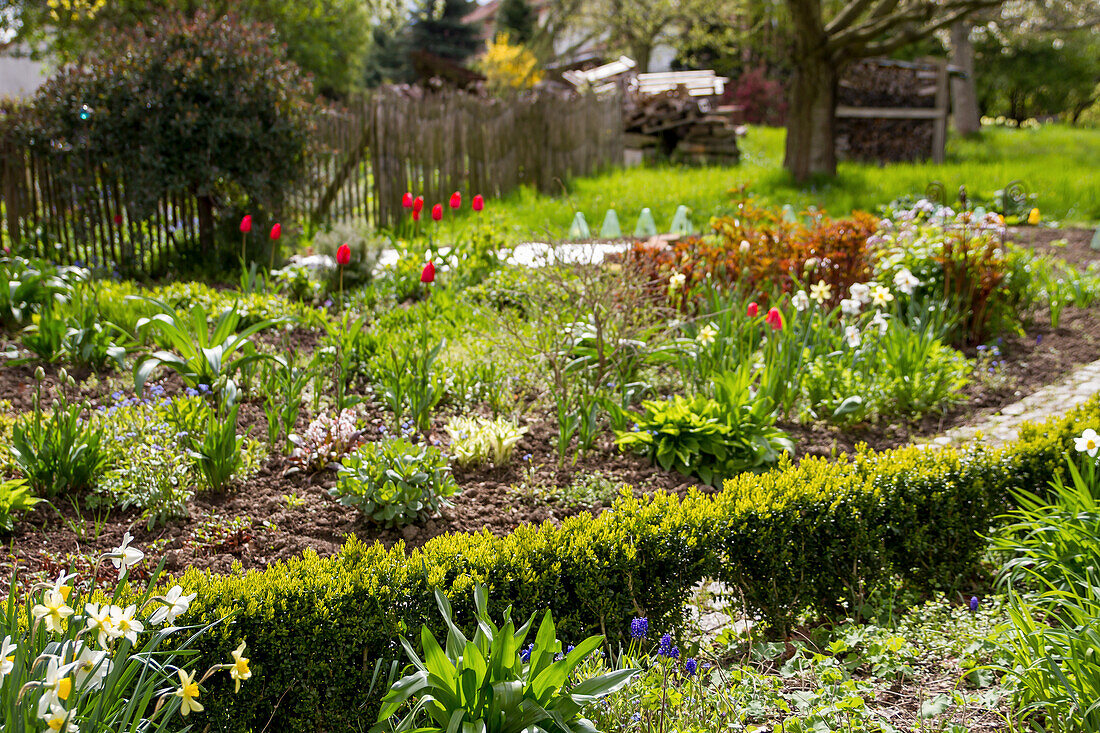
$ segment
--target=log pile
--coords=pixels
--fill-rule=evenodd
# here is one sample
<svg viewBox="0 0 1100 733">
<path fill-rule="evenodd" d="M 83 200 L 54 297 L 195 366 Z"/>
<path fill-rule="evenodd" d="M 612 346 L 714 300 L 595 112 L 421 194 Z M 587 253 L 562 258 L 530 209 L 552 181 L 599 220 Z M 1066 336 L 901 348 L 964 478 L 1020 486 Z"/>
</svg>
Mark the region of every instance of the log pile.
<svg viewBox="0 0 1100 733">
<path fill-rule="evenodd" d="M 709 98 L 691 95 L 683 86 L 655 94 L 630 93 L 625 96 L 623 114 L 626 147 L 652 154 L 661 151 L 675 162 L 735 164 L 740 160 L 737 143 L 738 129 L 729 110 L 720 108 L 714 109 Z"/>
<path fill-rule="evenodd" d="M 940 70 L 934 63 L 908 63 L 869 58 L 849 66 L 839 83 L 837 95 L 836 146 L 838 157 L 855 160 L 884 163 L 922 160 L 937 157 L 937 136 Z"/>
</svg>

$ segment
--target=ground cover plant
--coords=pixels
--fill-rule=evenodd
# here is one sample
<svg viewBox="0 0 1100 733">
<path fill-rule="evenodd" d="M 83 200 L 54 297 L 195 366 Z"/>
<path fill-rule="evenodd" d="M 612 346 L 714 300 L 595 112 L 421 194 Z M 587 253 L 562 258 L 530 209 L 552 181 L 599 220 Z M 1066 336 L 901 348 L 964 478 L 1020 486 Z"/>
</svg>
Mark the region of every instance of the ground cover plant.
<svg viewBox="0 0 1100 733">
<path fill-rule="evenodd" d="M 1006 403 L 1100 353 L 1094 302 L 1100 289 L 1096 271 L 1040 253 L 990 209 L 948 209 L 916 195 L 876 213 L 782 212 L 741 190 L 704 233 L 661 246 L 640 242 L 618 260 L 589 265 L 551 247 L 537 267 L 508 264 L 497 229 L 481 219 L 458 222 L 454 241 L 439 224 L 420 224 L 424 238 L 397 240 L 386 264 L 359 281 L 341 276 L 358 255 L 340 246 L 332 267 L 269 278 L 254 264 L 236 284 L 138 284 L 11 255 L 0 262 L 11 274 L 0 379 L 5 387 L 3 472 L 16 590 L 68 567 L 95 569 L 91 556 L 115 546 L 127 532 L 171 571 L 285 566 L 237 580 L 190 573 L 181 588 L 196 595 L 195 619 L 211 625 L 234 611 L 234 622 L 196 641 L 203 655 L 226 655 L 246 632 L 271 682 L 247 701 L 231 701 L 221 683 L 206 690 L 215 724 L 245 731 L 272 716 L 271 692 L 297 674 L 309 679 L 279 706 L 279 721 L 289 731 L 355 720 L 384 694 L 356 674 L 331 687 L 351 656 L 384 656 L 402 631 L 427 623 L 436 586 L 455 599 L 475 580 L 493 585 L 524 614 L 552 606 L 556 628 L 572 635 L 599 633 L 612 644 L 640 608 L 656 623 L 677 625 L 686 589 L 709 574 L 742 594 L 742 603 L 762 634 L 786 637 L 807 619 L 831 618 L 892 579 L 917 595 L 958 587 L 984 548 L 979 536 L 1008 505 L 1011 491 L 1054 474 L 1070 425 L 1007 452 L 874 452 L 857 444 L 888 450 Z M 274 611 L 264 603 L 243 613 L 235 602 L 269 581 L 288 613 L 329 585 L 338 594 L 297 618 L 312 627 L 289 652 L 260 633 Z M 787 698 L 806 720 L 861 684 L 841 675 L 827 694 Z M 347 623 L 361 608 L 388 610 L 330 644 L 315 613 Z M 76 328 L 93 314 L 106 325 L 96 338 L 43 336 L 43 315 Z M 817 650 L 802 659 L 815 679 L 829 677 Z M 332 692 L 352 705 L 325 710 L 316 701 Z M 363 579 L 387 576 L 387 597 Z M 324 662 L 315 653 L 343 644 L 343 651 Z M 282 656 L 310 669 L 293 671 Z"/>
</svg>

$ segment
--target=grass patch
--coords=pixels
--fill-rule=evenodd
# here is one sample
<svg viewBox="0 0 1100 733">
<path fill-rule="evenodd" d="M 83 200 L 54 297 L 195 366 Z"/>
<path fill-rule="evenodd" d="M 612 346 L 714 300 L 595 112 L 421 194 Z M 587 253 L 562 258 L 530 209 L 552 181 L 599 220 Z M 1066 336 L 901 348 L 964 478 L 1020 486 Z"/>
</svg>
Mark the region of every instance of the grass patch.
<svg viewBox="0 0 1100 733">
<path fill-rule="evenodd" d="M 853 162 L 840 163 L 837 177 L 797 185 L 782 168 L 785 130 L 752 126 L 742 142 L 743 164 L 732 167 L 693 167 L 665 165 L 614 171 L 569 182 L 558 195 L 548 196 L 523 187 L 490 207 L 519 237 L 564 237 L 576 210 L 583 211 L 592 229 L 597 231 L 607 209 L 615 207 L 625 232 L 631 231 L 643 206 L 651 209 L 660 229 L 667 229 L 678 204 L 690 206 L 694 223 L 699 227 L 711 216 L 730 212 L 728 191 L 743 182 L 766 203 L 781 206 L 787 203 L 799 210 L 812 205 L 842 216 L 856 209 L 872 210 L 901 195 L 922 193 L 931 181 L 940 180 L 951 193 L 964 184 L 972 195 L 987 196 L 1014 180 L 1022 180 L 1028 191 L 1038 193 L 1038 205 L 1045 218 L 1072 223 L 1100 222 L 1100 130 L 1048 125 L 1032 130 L 988 128 L 979 137 L 949 139 L 946 163 L 897 164 L 884 167 Z"/>
</svg>

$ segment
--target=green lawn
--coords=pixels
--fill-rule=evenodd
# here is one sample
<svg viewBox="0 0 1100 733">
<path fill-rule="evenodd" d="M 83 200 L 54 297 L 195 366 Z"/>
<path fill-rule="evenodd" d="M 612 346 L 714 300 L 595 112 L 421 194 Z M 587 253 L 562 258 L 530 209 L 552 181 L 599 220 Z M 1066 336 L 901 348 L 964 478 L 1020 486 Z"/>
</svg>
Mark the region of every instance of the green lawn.
<svg viewBox="0 0 1100 733">
<path fill-rule="evenodd" d="M 782 168 L 784 133 L 783 129 L 752 127 L 742 141 L 743 159 L 741 166 L 696 168 L 669 166 L 617 170 L 571 182 L 569 194 L 547 196 L 522 188 L 490 206 L 521 236 L 564 236 L 576 210 L 583 211 L 592 229 L 597 230 L 608 207 L 616 208 L 625 231 L 632 228 L 642 207 L 650 207 L 661 230 L 667 228 L 678 204 L 690 206 L 696 226 L 728 208 L 728 190 L 744 181 L 759 198 L 776 205 L 790 204 L 799 209 L 813 204 L 840 216 L 858 208 L 870 210 L 903 194 L 921 194 L 932 180 L 941 181 L 953 196 L 964 183 L 970 192 L 988 195 L 1017 178 L 1039 196 L 1037 203 L 1045 219 L 1057 219 L 1072 223 L 1100 222 L 1100 130 L 1048 125 L 1036 130 L 986 129 L 978 139 L 950 139 L 946 163 L 897 164 L 884 167 L 854 163 L 841 163 L 836 179 L 817 181 L 805 186 L 795 185 Z"/>
</svg>

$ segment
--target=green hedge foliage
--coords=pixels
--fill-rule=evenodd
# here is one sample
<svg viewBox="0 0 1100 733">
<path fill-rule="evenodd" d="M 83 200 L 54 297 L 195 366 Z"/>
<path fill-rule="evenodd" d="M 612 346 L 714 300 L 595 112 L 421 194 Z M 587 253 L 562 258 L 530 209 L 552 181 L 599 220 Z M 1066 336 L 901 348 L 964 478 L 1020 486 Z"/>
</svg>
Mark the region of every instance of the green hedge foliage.
<svg viewBox="0 0 1100 733">
<path fill-rule="evenodd" d="M 203 699 L 211 731 L 340 731 L 366 729 L 374 722 L 380 691 L 367 695 L 375 660 L 400 658 L 396 638 L 425 623 L 441 634 L 431 589 L 438 585 L 453 601 L 460 624 L 472 620 L 472 584 L 488 585 L 493 615 L 512 603 L 518 618 L 550 607 L 559 621 L 560 638 L 578 640 L 594 632 L 621 639 L 634 616 L 648 616 L 653 629 L 676 626 L 692 586 L 705 577 L 716 577 L 737 587 L 748 610 L 780 631 L 801 611 L 834 608 L 839 601 L 859 596 L 887 575 L 898 575 L 920 589 L 951 589 L 973 570 L 985 543 L 981 537 L 1005 508 L 1011 487 L 1042 488 L 1061 467 L 1061 456 L 1084 427 L 1100 424 L 1100 398 L 1073 413 L 1024 430 L 1019 441 L 999 450 L 978 446 L 963 451 L 905 448 L 876 454 L 866 451 L 843 463 L 809 459 L 760 475 L 747 474 L 728 481 L 718 494 L 692 493 L 682 499 L 662 493 L 640 498 L 624 494 L 610 510 L 594 517 L 584 513 L 556 525 L 524 526 L 505 538 L 484 534 L 445 535 L 410 553 L 401 544 L 389 550 L 351 538 L 336 556 L 321 559 L 314 553 L 260 571 L 219 576 L 188 570 L 180 584 L 197 594 L 190 621 L 208 622 L 233 612 L 233 623 L 220 625 L 200 643 L 208 662 L 223 662 L 243 638 L 248 642 L 254 676 L 238 696 L 224 681 L 211 681 Z"/>
</svg>

